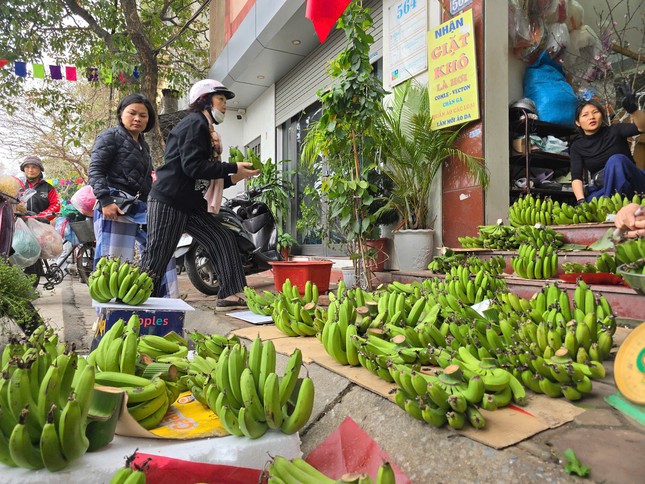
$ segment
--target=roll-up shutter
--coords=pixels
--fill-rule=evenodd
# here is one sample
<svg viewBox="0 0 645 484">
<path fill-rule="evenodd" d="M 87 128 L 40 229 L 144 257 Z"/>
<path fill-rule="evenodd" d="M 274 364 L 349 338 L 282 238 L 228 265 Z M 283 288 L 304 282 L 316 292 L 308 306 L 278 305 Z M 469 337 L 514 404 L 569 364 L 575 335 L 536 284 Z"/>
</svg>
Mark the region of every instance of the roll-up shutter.
<svg viewBox="0 0 645 484">
<path fill-rule="evenodd" d="M 331 83 L 327 70 L 330 60 L 336 57 L 341 52 L 345 45 L 345 36 L 342 30 L 334 29 L 330 34 L 325 43 L 320 45 L 286 75 L 276 83 L 275 100 L 276 126 L 280 125 L 285 121 L 317 100 L 317 91 Z M 374 60 L 382 56 L 383 16 L 382 0 L 369 0 L 364 2 L 364 6 L 372 9 L 373 28 L 370 32 L 374 39 L 374 43 L 371 48 L 371 55 L 377 54 Z"/>
</svg>

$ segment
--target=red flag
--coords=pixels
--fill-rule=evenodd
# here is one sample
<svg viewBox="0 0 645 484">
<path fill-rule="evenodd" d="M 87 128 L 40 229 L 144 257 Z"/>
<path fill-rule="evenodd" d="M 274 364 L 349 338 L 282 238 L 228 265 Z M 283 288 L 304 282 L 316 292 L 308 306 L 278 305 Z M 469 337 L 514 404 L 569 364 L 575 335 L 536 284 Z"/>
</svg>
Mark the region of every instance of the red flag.
<svg viewBox="0 0 645 484">
<path fill-rule="evenodd" d="M 76 67 L 72 66 L 66 66 L 65 69 L 66 75 L 66 79 L 69 81 L 76 81 L 77 79 L 77 74 Z"/>
<path fill-rule="evenodd" d="M 337 21 L 341 16 L 351 1 L 352 0 L 307 0 L 306 17 L 312 21 L 315 30 L 321 42 L 324 43 L 327 37 Z"/>
<path fill-rule="evenodd" d="M 8 60 L 4 59 L 0 59 L 0 68 L 1 68 L 5 67 L 8 63 Z"/>
</svg>

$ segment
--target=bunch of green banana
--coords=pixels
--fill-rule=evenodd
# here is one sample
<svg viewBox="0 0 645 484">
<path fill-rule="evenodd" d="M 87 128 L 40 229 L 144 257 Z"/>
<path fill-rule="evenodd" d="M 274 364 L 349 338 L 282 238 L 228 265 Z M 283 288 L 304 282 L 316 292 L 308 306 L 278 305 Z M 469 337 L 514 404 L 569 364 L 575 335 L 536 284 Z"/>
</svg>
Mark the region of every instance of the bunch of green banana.
<svg viewBox="0 0 645 484">
<path fill-rule="evenodd" d="M 468 348 L 464 347 L 460 347 L 458 351 L 458 364 L 468 379 L 478 375 L 482 380 L 485 391 L 482 397 L 481 406 L 488 410 L 493 410 L 507 405 L 512 401 L 518 405 L 526 405 L 526 394 L 524 386 L 516 377 L 513 373 L 503 368 L 499 367 L 497 361 L 492 358 L 484 358 L 480 359 Z"/>
<path fill-rule="evenodd" d="M 211 381 L 206 384 L 203 391 L 207 404 L 219 417 L 225 429 L 233 435 L 244 436 L 254 439 L 262 436 L 270 429 L 277 429 L 287 434 L 295 433 L 307 423 L 313 410 L 314 394 L 313 381 L 307 377 L 299 381 L 299 375 L 302 364 L 302 354 L 298 348 L 289 357 L 282 379 L 275 373 L 276 359 L 275 345 L 269 340 L 264 342 L 259 338 L 255 338 L 248 350 L 239 344 L 225 349 L 218 361 Z"/>
<path fill-rule="evenodd" d="M 110 481 L 110 484 L 146 484 L 146 475 L 144 470 L 138 469 L 133 469 L 129 466 L 120 469 L 114 474 Z"/>
<path fill-rule="evenodd" d="M 557 273 L 558 269 L 558 256 L 554 249 L 550 246 L 542 245 L 538 248 L 527 244 L 521 244 L 518 250 L 518 256 L 511 259 L 512 266 L 516 274 L 525 279 L 548 279 Z"/>
<path fill-rule="evenodd" d="M 516 231 L 512 226 L 504 225 L 503 220 L 499 219 L 496 224 L 492 225 L 479 226 L 479 236 L 483 242 L 483 247 L 492 249 L 505 250 L 517 248 Z"/>
<path fill-rule="evenodd" d="M 138 348 L 140 325 L 140 317 L 135 313 L 133 313 L 127 323 L 121 318 L 114 323 L 110 329 L 106 331 L 100 340 L 97 347 L 88 355 L 88 360 L 91 364 L 96 365 L 99 371 L 117 371 L 128 374 L 134 374 L 138 357 Z"/>
<path fill-rule="evenodd" d="M 53 472 L 60 470 L 85 453 L 90 445 L 85 435 L 87 415 L 94 387 L 95 367 L 88 364 L 73 351 L 58 353 L 54 344 L 54 348 L 28 346 L 21 357 L 15 353 L 4 366 L 0 381 L 0 462 L 8 466 L 35 469 L 45 468 Z M 46 337 L 47 330 L 41 330 L 36 338 L 29 338 L 32 342 Z M 11 351 L 18 351 L 12 346 Z"/>
<path fill-rule="evenodd" d="M 197 331 L 193 331 L 188 334 L 188 336 L 193 342 L 195 346 L 195 353 L 202 357 L 210 357 L 217 360 L 226 347 L 231 347 L 240 342 L 239 338 L 235 334 L 229 337 L 215 333 L 212 333 L 207 335 Z"/>
<path fill-rule="evenodd" d="M 162 336 L 151 334 L 140 335 L 137 347 L 139 353 L 147 355 L 156 360 L 167 357 L 185 357 L 188 353 L 187 342 L 181 337 L 175 338 L 176 333 L 172 332 Z"/>
<path fill-rule="evenodd" d="M 584 394 L 591 392 L 592 388 L 592 379 L 599 379 L 605 377 L 605 371 L 603 365 L 597 362 L 580 363 L 571 359 L 566 348 L 562 347 L 550 358 L 546 358 L 536 355 L 530 355 L 528 364 L 521 374 L 521 379 L 526 386 L 537 393 L 542 393 L 553 398 L 564 397 L 573 401 L 581 399 Z"/>
<path fill-rule="evenodd" d="M 435 256 L 429 264 L 427 269 L 434 273 L 439 274 L 444 274 L 453 267 L 464 264 L 466 260 L 466 254 L 454 252 L 452 249 L 448 248 L 442 256 Z M 466 247 L 463 244 L 462 242 L 462 247 Z"/>
<path fill-rule="evenodd" d="M 316 316 L 317 307 L 315 303 L 310 302 L 303 305 L 296 297 L 290 301 L 283 297 L 279 297 L 276 301 L 271 315 L 276 327 L 285 334 L 292 337 L 299 336 L 312 336 L 317 335 L 318 329 L 313 321 Z"/>
<path fill-rule="evenodd" d="M 518 246 L 521 244 L 528 244 L 538 247 L 542 245 L 551 245 L 557 248 L 562 246 L 563 244 L 564 235 L 563 234 L 541 224 L 534 225 L 522 225 L 516 229 L 517 234 Z"/>
<path fill-rule="evenodd" d="M 276 299 L 276 295 L 270 291 L 264 290 L 261 296 L 255 289 L 245 285 L 244 291 L 248 308 L 254 313 L 260 315 L 270 316 L 273 311 L 273 306 Z"/>
<path fill-rule="evenodd" d="M 274 457 L 268 467 L 268 476 L 265 476 L 268 482 L 283 483 L 318 484 L 330 484 L 343 483 L 366 484 L 395 484 L 395 475 L 391 465 L 387 462 L 380 466 L 375 481 L 366 474 L 353 473 L 344 475 L 340 480 L 335 480 L 327 476 L 301 458 L 295 458 L 290 460 L 278 455 Z"/>
<path fill-rule="evenodd" d="M 145 378 L 115 371 L 101 371 L 96 374 L 95 380 L 97 385 L 111 386 L 123 389 L 127 395 L 127 405 L 129 414 L 144 428 L 148 430 L 155 428 L 160 424 L 168 409 L 178 396 L 175 386 L 158 377 L 149 380 Z"/>
<path fill-rule="evenodd" d="M 562 263 L 562 269 L 566 274 L 577 273 L 616 273 L 616 258 L 607 252 L 603 252 L 593 263 L 589 262 L 583 264 L 572 262 L 568 262 Z"/>
<path fill-rule="evenodd" d="M 463 248 L 484 248 L 484 242 L 481 238 L 477 237 L 467 236 L 462 236 L 457 238 L 459 242 Z"/>
<path fill-rule="evenodd" d="M 118 302 L 130 305 L 139 305 L 144 303 L 151 295 L 153 288 L 153 279 L 145 272 L 141 272 L 139 268 L 126 261 L 122 261 L 118 258 L 106 257 L 100 258 L 95 270 L 88 278 L 88 286 L 90 295 L 94 300 L 104 303 L 114 299 Z"/>
<path fill-rule="evenodd" d="M 446 275 L 443 284 L 444 290 L 450 295 L 456 298 L 464 304 L 471 305 L 492 297 L 497 291 L 506 289 L 505 281 L 501 278 L 489 272 L 482 267 L 476 272 L 472 278 L 470 268 L 464 265 L 452 268 Z"/>
<path fill-rule="evenodd" d="M 524 225 L 533 225 L 537 224 L 548 225 L 552 225 L 554 222 L 552 217 L 552 213 L 554 208 L 554 202 L 549 198 L 542 199 L 534 197 L 530 194 L 520 198 L 509 207 L 509 222 L 512 226 L 517 227 Z"/>
<path fill-rule="evenodd" d="M 480 429 L 485 427 L 486 423 L 485 419 L 476 406 L 482 399 L 484 393 L 484 389 L 481 378 L 477 375 L 466 381 L 457 365 L 450 365 L 437 376 L 413 370 L 405 366 L 398 365 L 390 370 L 398 388 L 394 395 L 394 401 L 412 417 L 436 427 L 440 427 L 446 424 L 456 429 L 462 429 L 467 421 L 475 428 Z"/>
<path fill-rule="evenodd" d="M 627 240 L 616 245 L 615 250 L 615 254 L 616 264 L 619 265 L 633 263 L 641 259 L 645 258 L 645 237 Z"/>
</svg>

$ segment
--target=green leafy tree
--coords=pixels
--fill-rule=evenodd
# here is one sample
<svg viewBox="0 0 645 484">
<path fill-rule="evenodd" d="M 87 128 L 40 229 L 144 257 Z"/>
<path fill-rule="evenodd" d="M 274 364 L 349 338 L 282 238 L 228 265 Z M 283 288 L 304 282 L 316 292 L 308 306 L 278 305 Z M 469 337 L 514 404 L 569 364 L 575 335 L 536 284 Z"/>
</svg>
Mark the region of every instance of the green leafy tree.
<svg viewBox="0 0 645 484">
<path fill-rule="evenodd" d="M 380 117 L 385 91 L 380 82 L 372 73 L 372 66 L 369 59 L 369 50 L 374 38 L 367 32 L 373 24 L 369 8 L 362 8 L 362 1 L 353 1 L 338 22 L 338 28 L 345 30 L 347 46 L 330 64 L 329 73 L 333 80 L 333 85 L 327 89 L 317 92 L 322 104 L 322 117 L 309 128 L 303 149 L 302 159 L 312 166 L 321 155 L 328 161 L 332 173 L 323 180 L 323 192 L 329 202 L 330 218 L 335 220 L 351 249 L 351 256 L 356 255 L 357 280 L 371 284 L 366 259 L 368 249 L 365 241 L 372 228 L 375 219 L 370 207 L 375 200 L 376 188 L 368 181 L 367 174 L 374 168 L 379 155 L 375 121 Z"/>
<path fill-rule="evenodd" d="M 77 0 L 21 0 L 0 5 L 0 56 L 11 61 L 42 62 L 48 58 L 61 65 L 76 65 L 82 78 L 86 69 L 97 68 L 99 82 L 122 92 L 140 91 L 155 102 L 160 84 L 184 92 L 193 78 L 203 77 L 208 67 L 208 25 L 205 12 L 211 0 L 88 0 L 81 2 Z M 28 80 L 13 75 L 9 69 L 0 69 L 0 101 L 11 114 L 12 107 L 6 101 L 24 92 Z M 39 105 L 72 116 L 66 109 L 65 99 L 48 97 L 44 93 L 37 101 Z M 163 147 L 162 137 L 157 124 L 150 139 L 155 160 L 161 160 Z"/>
</svg>

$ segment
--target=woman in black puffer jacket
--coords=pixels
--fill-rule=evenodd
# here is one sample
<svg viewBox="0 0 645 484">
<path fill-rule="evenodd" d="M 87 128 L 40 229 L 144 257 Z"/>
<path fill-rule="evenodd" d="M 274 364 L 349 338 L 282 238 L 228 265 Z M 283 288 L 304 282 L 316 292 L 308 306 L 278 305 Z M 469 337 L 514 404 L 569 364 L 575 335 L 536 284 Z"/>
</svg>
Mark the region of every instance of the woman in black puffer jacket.
<svg viewBox="0 0 645 484">
<path fill-rule="evenodd" d="M 146 223 L 146 201 L 152 185 L 152 160 L 149 147 L 145 141 L 143 133 L 150 131 L 154 127 L 156 120 L 155 110 L 149 100 L 141 94 L 130 94 L 123 98 L 117 108 L 117 126 L 104 130 L 97 137 L 91 155 L 89 170 L 89 182 L 97 199 L 97 205 L 94 211 L 94 227 L 96 239 L 95 264 L 101 256 L 110 256 L 119 257 L 123 260 L 133 260 L 135 243 L 139 244 L 141 251 L 145 245 L 148 235 L 141 229 Z M 164 285 L 164 293 L 172 297 L 178 297 L 175 263 L 173 258 L 168 266 Z M 136 201 L 126 213 L 117 205 L 116 201 L 136 197 Z"/>
</svg>

